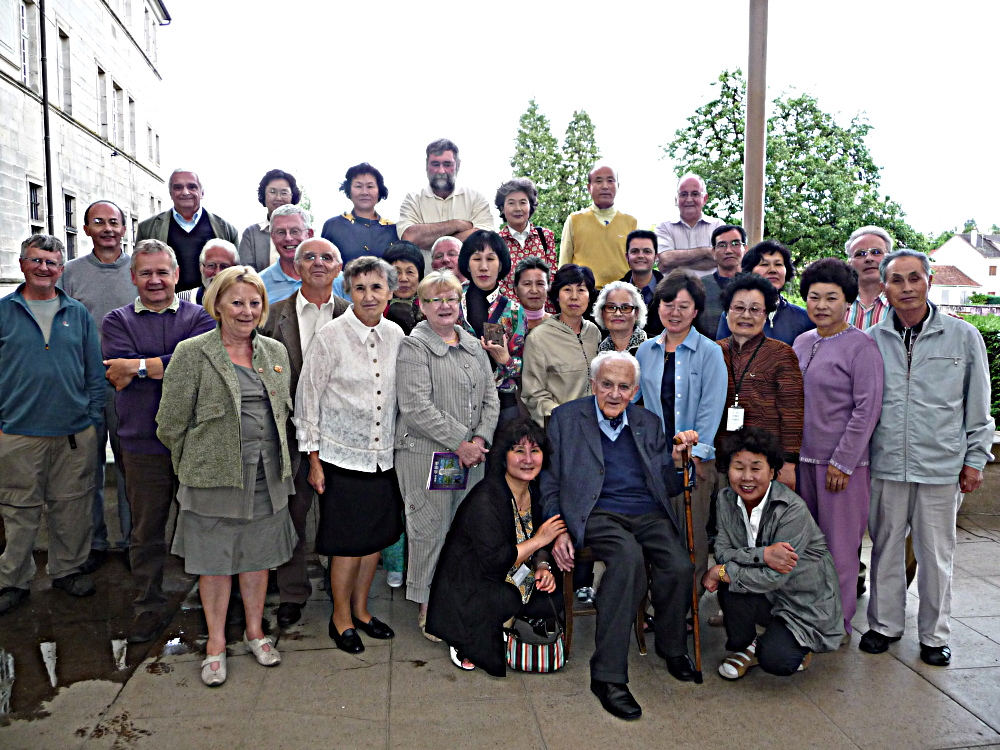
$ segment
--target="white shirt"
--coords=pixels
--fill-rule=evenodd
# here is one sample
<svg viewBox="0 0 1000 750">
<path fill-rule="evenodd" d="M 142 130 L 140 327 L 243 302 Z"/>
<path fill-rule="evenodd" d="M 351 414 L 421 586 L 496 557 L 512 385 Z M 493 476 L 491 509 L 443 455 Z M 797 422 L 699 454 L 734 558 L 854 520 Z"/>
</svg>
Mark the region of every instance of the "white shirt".
<svg viewBox="0 0 1000 750">
<path fill-rule="evenodd" d="M 508 224 L 507 228 L 512 238 L 517 241 L 519 245 L 523 248 L 529 236 L 535 231 L 533 226 L 529 221 L 525 227 L 524 231 L 519 232 L 515 230 Z"/>
<path fill-rule="evenodd" d="M 299 323 L 301 351 L 304 359 L 316 332 L 333 319 L 333 298 L 319 306 L 306 300 L 300 289 L 296 299 L 296 313 Z"/>
<path fill-rule="evenodd" d="M 199 222 L 202 215 L 202 208 L 200 208 L 195 212 L 190 221 L 185 219 L 174 209 L 172 209 L 172 214 L 175 221 L 185 232 L 190 233 Z"/>
<path fill-rule="evenodd" d="M 763 510 L 767 503 L 770 495 L 771 485 L 769 484 L 768 489 L 760 503 L 754 508 L 752 512 L 748 515 L 747 511 L 742 499 L 737 494 L 737 503 L 742 512 L 748 536 L 748 547 L 755 547 Z"/>
<path fill-rule="evenodd" d="M 293 421 L 297 429 L 298 449 L 302 452 L 318 451 L 321 460 L 345 469 L 375 473 L 376 469 L 387 470 L 393 467 L 393 450 L 396 414 L 396 360 L 404 334 L 398 325 L 384 318 L 374 327 L 365 326 L 357 317 L 351 307 L 342 315 L 323 327 L 315 334 L 298 383 Z"/>
</svg>

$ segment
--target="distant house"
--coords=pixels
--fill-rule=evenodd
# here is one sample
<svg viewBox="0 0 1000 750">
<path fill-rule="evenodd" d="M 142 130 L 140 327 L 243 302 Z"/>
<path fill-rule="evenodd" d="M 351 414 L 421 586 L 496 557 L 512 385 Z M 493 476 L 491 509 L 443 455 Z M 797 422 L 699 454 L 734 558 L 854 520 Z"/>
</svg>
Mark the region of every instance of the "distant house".
<svg viewBox="0 0 1000 750">
<path fill-rule="evenodd" d="M 981 292 L 981 285 L 973 279 L 954 266 L 934 263 L 932 267 L 933 271 L 933 282 L 928 294 L 930 301 L 939 305 L 958 305 L 969 304 L 970 295 Z"/>
<path fill-rule="evenodd" d="M 939 248 L 931 253 L 931 257 L 938 264 L 954 266 L 966 276 L 979 282 L 981 288 L 974 291 L 991 295 L 1000 294 L 1000 235 L 995 234 L 983 235 L 976 231 L 968 233 L 957 234 L 952 237 Z"/>
</svg>

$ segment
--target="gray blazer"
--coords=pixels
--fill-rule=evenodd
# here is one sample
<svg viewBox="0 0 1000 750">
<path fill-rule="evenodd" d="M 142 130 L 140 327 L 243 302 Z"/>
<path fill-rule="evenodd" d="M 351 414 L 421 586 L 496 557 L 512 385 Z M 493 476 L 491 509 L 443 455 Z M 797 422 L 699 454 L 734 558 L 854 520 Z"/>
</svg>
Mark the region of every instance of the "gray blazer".
<svg viewBox="0 0 1000 750">
<path fill-rule="evenodd" d="M 146 239 L 157 239 L 165 243 L 168 242 L 169 227 L 172 216 L 172 208 L 166 211 L 146 219 L 139 224 L 136 242 Z M 216 238 L 227 240 L 235 245 L 238 241 L 238 234 L 234 226 L 222 218 L 203 210 L 204 213 L 208 218 Z"/>
</svg>

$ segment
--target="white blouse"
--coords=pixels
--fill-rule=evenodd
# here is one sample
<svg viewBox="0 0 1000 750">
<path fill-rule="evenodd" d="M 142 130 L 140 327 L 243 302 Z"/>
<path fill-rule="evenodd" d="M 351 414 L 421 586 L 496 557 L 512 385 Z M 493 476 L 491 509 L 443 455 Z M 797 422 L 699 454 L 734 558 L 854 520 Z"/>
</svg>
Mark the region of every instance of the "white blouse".
<svg viewBox="0 0 1000 750">
<path fill-rule="evenodd" d="M 301 452 L 318 451 L 321 460 L 345 469 L 375 473 L 377 467 L 384 471 L 393 467 L 393 450 L 396 413 L 396 359 L 404 334 L 398 325 L 384 318 L 374 327 L 365 325 L 354 315 L 353 307 L 317 331 L 306 355 L 298 384 L 293 421 L 297 429 L 298 447 Z"/>
</svg>

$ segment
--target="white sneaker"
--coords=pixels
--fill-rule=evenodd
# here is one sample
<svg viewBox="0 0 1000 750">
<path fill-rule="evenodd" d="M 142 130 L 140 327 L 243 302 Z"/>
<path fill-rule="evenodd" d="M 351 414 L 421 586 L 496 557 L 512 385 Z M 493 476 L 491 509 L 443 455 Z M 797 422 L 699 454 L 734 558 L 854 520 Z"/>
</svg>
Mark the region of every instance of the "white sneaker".
<svg viewBox="0 0 1000 750">
<path fill-rule="evenodd" d="M 576 589 L 575 596 L 578 603 L 586 605 L 593 605 L 594 601 L 595 591 L 593 587 L 583 587 Z"/>
<path fill-rule="evenodd" d="M 386 577 L 387 583 L 390 587 L 395 588 L 402 586 L 403 582 L 403 576 L 402 572 L 388 571 Z"/>
</svg>

